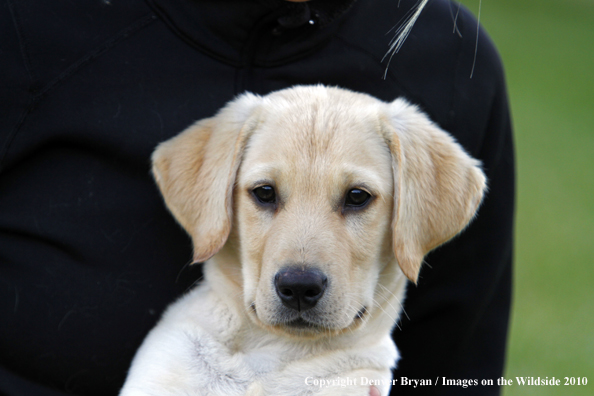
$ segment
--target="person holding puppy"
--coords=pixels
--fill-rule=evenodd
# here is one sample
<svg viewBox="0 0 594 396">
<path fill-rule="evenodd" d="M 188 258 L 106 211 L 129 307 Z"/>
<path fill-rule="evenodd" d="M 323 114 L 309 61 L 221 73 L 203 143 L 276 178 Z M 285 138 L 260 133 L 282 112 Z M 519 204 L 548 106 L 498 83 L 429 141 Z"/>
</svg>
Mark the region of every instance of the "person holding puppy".
<svg viewBox="0 0 594 396">
<path fill-rule="evenodd" d="M 168 213 L 149 174 L 149 157 L 155 146 L 180 132 L 196 120 L 210 116 L 236 95 L 246 91 L 263 94 L 298 84 L 323 84 L 343 87 L 389 101 L 401 96 L 422 108 L 439 126 L 453 135 L 471 155 L 482 161 L 490 189 L 475 220 L 461 235 L 428 256 L 417 286 L 409 286 L 402 319 L 393 334 L 402 357 L 393 376 L 398 379 L 494 379 L 502 375 L 510 303 L 514 188 L 513 143 L 502 67 L 495 49 L 483 32 L 475 55 L 476 21 L 463 9 L 456 22 L 462 36 L 453 33 L 449 1 L 433 1 L 427 6 L 401 50 L 393 57 L 384 79 L 386 64 L 381 62 L 390 38 L 385 35 L 417 2 L 381 0 L 286 2 L 278 0 L 165 0 L 95 1 L 74 5 L 67 2 L 18 2 L 3 0 L 0 9 L 2 63 L 0 163 L 0 395 L 118 394 L 135 351 L 164 308 L 200 278 L 200 266 L 181 267 L 192 258 L 189 239 Z M 399 385 L 393 386 L 393 394 L 460 394 L 457 387 Z M 498 394 L 497 387 L 467 387 L 465 394 Z"/>
</svg>

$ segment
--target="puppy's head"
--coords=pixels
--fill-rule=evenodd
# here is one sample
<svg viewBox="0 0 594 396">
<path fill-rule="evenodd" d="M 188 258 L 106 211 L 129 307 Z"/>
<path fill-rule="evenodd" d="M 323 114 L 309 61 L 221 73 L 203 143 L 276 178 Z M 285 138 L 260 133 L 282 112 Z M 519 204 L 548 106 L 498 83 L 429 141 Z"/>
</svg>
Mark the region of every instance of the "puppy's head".
<svg viewBox="0 0 594 396">
<path fill-rule="evenodd" d="M 199 122 L 178 136 L 160 145 L 153 156 L 154 175 L 171 212 L 193 238 L 195 262 L 207 260 L 225 246 L 223 258 L 217 261 L 241 286 L 245 311 L 256 323 L 272 331 L 299 336 L 331 335 L 361 326 L 367 318 L 385 311 L 377 301 L 380 294 L 393 295 L 404 276 L 416 282 L 424 255 L 462 230 L 473 216 L 481 200 L 485 186 L 485 178 L 479 167 L 450 136 L 431 123 L 426 116 L 402 100 L 384 103 L 369 96 L 339 89 L 317 86 L 292 88 L 260 97 L 245 94 L 229 104 L 214 117 Z"/>
</svg>

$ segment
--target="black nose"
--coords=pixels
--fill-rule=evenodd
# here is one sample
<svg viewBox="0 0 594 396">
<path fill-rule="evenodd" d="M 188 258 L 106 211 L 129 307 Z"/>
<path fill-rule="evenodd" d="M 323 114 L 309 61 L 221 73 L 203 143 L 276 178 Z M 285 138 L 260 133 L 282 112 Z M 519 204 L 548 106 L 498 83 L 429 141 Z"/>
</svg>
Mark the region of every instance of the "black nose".
<svg viewBox="0 0 594 396">
<path fill-rule="evenodd" d="M 299 311 L 304 311 L 313 308 L 323 295 L 327 284 L 327 278 L 319 269 L 306 269 L 302 267 L 291 267 L 280 270 L 275 276 L 275 285 L 277 294 L 286 307 Z"/>
</svg>

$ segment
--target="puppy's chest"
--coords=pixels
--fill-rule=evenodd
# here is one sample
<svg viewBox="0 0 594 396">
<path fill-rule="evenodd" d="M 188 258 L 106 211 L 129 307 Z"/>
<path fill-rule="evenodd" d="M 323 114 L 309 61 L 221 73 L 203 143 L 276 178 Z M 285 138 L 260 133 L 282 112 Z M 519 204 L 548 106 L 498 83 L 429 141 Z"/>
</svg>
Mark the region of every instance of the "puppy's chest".
<svg viewBox="0 0 594 396">
<path fill-rule="evenodd" d="M 226 345 L 228 348 L 228 352 L 237 358 L 257 376 L 264 376 L 284 370 L 286 366 L 297 361 L 307 360 L 320 353 L 319 348 L 303 343 L 295 343 L 289 340 L 278 337 L 255 328 L 251 328 L 251 331 L 242 331 L 238 332 L 233 340 L 227 340 Z"/>
<path fill-rule="evenodd" d="M 271 373 L 281 371 L 286 364 L 286 362 L 282 357 L 280 351 L 276 348 L 268 346 L 266 347 L 256 349 L 243 353 L 243 361 L 257 377 L 265 376 Z"/>
</svg>

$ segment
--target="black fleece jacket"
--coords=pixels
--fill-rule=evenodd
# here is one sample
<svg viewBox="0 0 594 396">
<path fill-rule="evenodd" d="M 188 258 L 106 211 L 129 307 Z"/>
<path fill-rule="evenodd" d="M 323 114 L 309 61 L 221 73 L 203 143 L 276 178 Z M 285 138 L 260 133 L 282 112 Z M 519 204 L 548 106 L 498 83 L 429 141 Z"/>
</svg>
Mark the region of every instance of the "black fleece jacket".
<svg viewBox="0 0 594 396">
<path fill-rule="evenodd" d="M 496 379 L 502 374 L 510 299 L 514 189 L 514 161 L 510 121 L 503 73 L 498 55 L 485 33 L 481 31 L 473 77 L 476 21 L 463 9 L 456 22 L 462 36 L 452 33 L 454 24 L 448 0 L 432 0 L 383 78 L 386 65 L 382 60 L 392 36 L 388 33 L 415 4 L 415 0 L 359 0 L 355 2 L 313 0 L 307 5 L 271 0 L 28 0 L 1 0 L 0 5 L 0 337 L 0 395 L 115 395 L 122 383 L 133 354 L 166 305 L 190 287 L 200 276 L 200 266 L 185 267 L 191 258 L 190 240 L 167 212 L 149 173 L 149 157 L 154 147 L 198 119 L 212 115 L 229 100 L 245 90 L 263 94 L 293 85 L 322 83 L 367 93 L 389 102 L 400 95 L 419 105 L 443 128 L 451 132 L 470 153 L 482 161 L 490 189 L 475 221 L 458 237 L 428 256 L 417 286 L 410 286 L 402 320 L 393 333 L 402 356 L 394 378 L 434 379 L 438 376 L 456 379 Z M 394 386 L 399 395 L 498 394 L 497 387 Z"/>
</svg>

